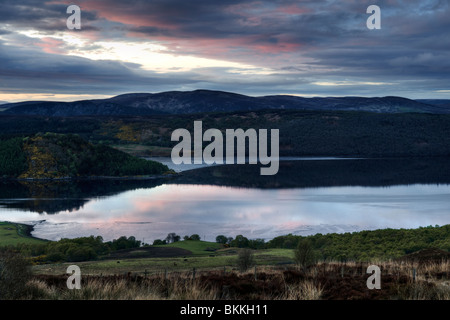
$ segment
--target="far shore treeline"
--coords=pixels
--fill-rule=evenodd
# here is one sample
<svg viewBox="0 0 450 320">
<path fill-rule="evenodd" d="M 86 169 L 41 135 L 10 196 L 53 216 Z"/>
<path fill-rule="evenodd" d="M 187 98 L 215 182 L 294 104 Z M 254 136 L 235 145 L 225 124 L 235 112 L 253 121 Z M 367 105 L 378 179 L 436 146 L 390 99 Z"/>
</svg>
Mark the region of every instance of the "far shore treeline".
<svg viewBox="0 0 450 320">
<path fill-rule="evenodd" d="M 172 131 L 183 127 L 193 134 L 193 121 L 202 121 L 204 130 L 214 127 L 224 133 L 226 129 L 279 129 L 280 156 L 309 156 L 391 157 L 450 157 L 450 114 L 408 113 L 382 113 L 347 111 L 305 110 L 259 110 L 258 112 L 248 111 L 198 113 L 182 115 L 120 116 L 49 117 L 45 116 L 24 116 L 4 115 L 0 117 L 0 141 L 20 136 L 32 136 L 38 133 L 52 132 L 62 134 L 77 134 L 86 141 L 132 150 L 137 144 L 141 147 L 131 151 L 142 156 L 157 156 L 164 152 L 166 156 L 170 156 L 170 149 L 178 143 L 171 140 Z"/>
<path fill-rule="evenodd" d="M 307 239 L 311 246 L 317 259 L 325 261 L 367 261 L 375 259 L 385 260 L 398 258 L 417 251 L 428 248 L 435 248 L 450 251 L 450 225 L 431 226 L 414 229 L 383 229 L 340 234 L 336 233 L 330 234 L 319 234 L 308 236 L 302 236 L 289 234 L 277 237 L 266 242 L 262 239 L 249 239 L 242 235 L 238 235 L 233 238 L 222 235 L 216 236 L 216 242 L 224 247 L 248 248 L 258 250 L 277 248 L 284 249 L 295 249 L 301 240 Z M 62 239 L 58 241 L 46 241 L 38 244 L 22 243 L 11 246 L 2 246 L 0 250 L 13 250 L 27 257 L 34 263 L 71 262 L 92 260 L 107 258 L 110 253 L 142 247 L 159 246 L 157 247 L 176 246 L 177 241 L 201 241 L 200 236 L 196 234 L 182 238 L 175 233 L 169 233 L 165 240 L 158 239 L 154 241 L 152 245 L 143 243 L 132 236 L 128 237 L 124 236 L 114 240 L 105 242 L 101 236 L 82 237 L 73 239 Z"/>
</svg>

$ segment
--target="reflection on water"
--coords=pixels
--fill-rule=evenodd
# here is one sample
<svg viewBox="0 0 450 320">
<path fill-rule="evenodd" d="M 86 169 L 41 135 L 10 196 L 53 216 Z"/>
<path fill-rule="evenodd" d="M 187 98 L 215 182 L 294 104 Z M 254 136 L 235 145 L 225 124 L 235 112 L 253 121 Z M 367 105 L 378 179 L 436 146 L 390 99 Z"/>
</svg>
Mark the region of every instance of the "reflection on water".
<svg viewBox="0 0 450 320">
<path fill-rule="evenodd" d="M 171 159 L 172 158 L 166 157 L 146 157 L 146 159 L 156 161 L 168 166 L 168 168 L 173 170 L 176 172 L 181 172 L 189 170 L 198 169 L 206 167 L 210 167 L 217 166 L 217 164 L 210 165 L 205 163 L 202 158 L 191 158 L 191 164 L 174 164 Z M 354 158 L 345 158 L 323 157 L 280 157 L 279 160 L 284 162 L 291 161 L 309 161 L 330 160 L 351 160 Z M 267 158 L 262 159 L 269 163 L 272 159 Z M 203 163 L 200 164 L 193 164 L 196 160 Z M 249 163 L 248 159 L 246 159 L 246 163 Z M 257 162 L 262 162 L 259 158 Z M 225 159 L 222 161 L 225 163 Z"/>
<path fill-rule="evenodd" d="M 252 174 L 260 170 L 254 166 L 219 166 L 184 172 L 179 178 L 173 179 L 142 181 L 116 181 L 41 183 L 0 183 L 0 220 L 35 223 L 35 236 L 53 240 L 65 237 L 100 235 L 109 240 L 123 235 L 132 236 L 149 243 L 158 238 L 164 238 L 171 231 L 183 236 L 197 233 L 204 239 L 213 241 L 218 234 L 229 236 L 244 235 L 250 238 L 272 238 L 278 235 L 290 233 L 307 235 L 316 233 L 343 232 L 381 228 L 411 228 L 436 224 L 441 225 L 450 223 L 450 193 L 448 161 L 437 162 L 402 160 L 394 161 L 349 160 L 345 161 L 298 161 L 282 163 L 278 176 L 270 178 Z"/>
</svg>

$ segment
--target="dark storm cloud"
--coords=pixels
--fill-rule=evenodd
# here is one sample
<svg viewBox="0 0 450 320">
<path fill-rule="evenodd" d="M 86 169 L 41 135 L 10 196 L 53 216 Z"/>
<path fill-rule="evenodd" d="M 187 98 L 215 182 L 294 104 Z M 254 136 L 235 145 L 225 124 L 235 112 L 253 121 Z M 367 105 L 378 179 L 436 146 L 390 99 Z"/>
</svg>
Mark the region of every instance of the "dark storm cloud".
<svg viewBox="0 0 450 320">
<path fill-rule="evenodd" d="M 0 4 L 0 25 L 10 25 L 14 27 L 14 29 L 23 28 L 30 30 L 34 30 L 51 32 L 56 31 L 67 31 L 66 21 L 69 16 L 66 12 L 68 5 L 62 3 L 60 4 L 52 1 L 32 0 L 3 0 Z M 89 25 L 90 22 L 98 20 L 95 14 L 87 11 L 83 13 L 83 18 L 86 30 L 99 30 L 96 28 Z"/>
<path fill-rule="evenodd" d="M 0 41 L 1 76 L 6 80 L 0 83 L 0 90 L 44 90 L 48 84 L 47 91 L 78 92 L 85 90 L 102 94 L 114 91 L 135 91 L 146 86 L 171 89 L 199 87 L 262 94 L 266 92 L 342 95 L 376 95 L 401 93 L 406 95 L 421 92 L 431 97 L 436 90 L 449 90 L 446 85 L 450 80 L 450 18 L 450 6 L 448 0 L 262 0 L 258 1 L 230 0 L 219 1 L 203 0 L 190 1 L 180 0 L 80 0 L 76 1 L 4 0 L 0 6 L 0 35 L 21 39 L 23 46 L 5 46 Z M 273 72 L 262 75 L 248 73 L 241 74 L 228 68 L 197 68 L 190 72 L 158 74 L 141 70 L 137 67 L 117 62 L 94 61 L 64 55 L 64 48 L 52 55 L 36 50 L 40 47 L 49 51 L 57 46 L 48 40 L 44 43 L 18 35 L 13 32 L 22 29 L 40 31 L 51 36 L 52 32 L 66 32 L 66 9 L 69 4 L 78 4 L 82 9 L 82 32 L 87 30 L 91 41 L 84 50 L 96 50 L 96 41 L 119 40 L 133 42 L 146 41 L 160 43 L 167 47 L 167 52 L 238 62 L 269 68 Z M 370 30 L 366 29 L 367 7 L 373 4 L 380 5 L 382 13 L 382 30 Z M 347 82 L 338 86 L 313 85 L 318 82 L 329 83 Z M 28 42 L 29 50 L 24 48 Z"/>
<path fill-rule="evenodd" d="M 367 8 L 374 1 L 345 1 L 339 0 L 305 1 L 292 0 L 268 1 L 247 1 L 237 0 L 221 1 L 199 0 L 190 2 L 178 0 L 155 0 L 151 1 L 135 0 L 125 2 L 120 0 L 79 0 L 83 7 L 97 16 L 126 25 L 125 29 L 137 36 L 141 36 L 149 40 L 165 40 L 170 45 L 181 47 L 178 52 L 231 59 L 238 61 L 258 63 L 251 54 L 264 55 L 276 55 L 280 53 L 291 53 L 291 62 L 293 67 L 296 57 L 304 56 L 321 59 L 331 54 L 336 55 L 336 62 L 342 62 L 351 50 L 362 55 L 356 58 L 354 53 L 351 61 L 357 62 L 366 59 L 366 52 L 377 51 L 380 63 L 387 54 L 391 59 L 411 56 L 416 50 L 450 50 L 450 37 L 446 36 L 450 28 L 450 11 L 448 1 L 438 0 L 387 0 L 375 1 L 382 9 L 382 30 L 373 32 L 366 29 Z M 343 53 L 342 60 L 338 55 Z"/>
</svg>

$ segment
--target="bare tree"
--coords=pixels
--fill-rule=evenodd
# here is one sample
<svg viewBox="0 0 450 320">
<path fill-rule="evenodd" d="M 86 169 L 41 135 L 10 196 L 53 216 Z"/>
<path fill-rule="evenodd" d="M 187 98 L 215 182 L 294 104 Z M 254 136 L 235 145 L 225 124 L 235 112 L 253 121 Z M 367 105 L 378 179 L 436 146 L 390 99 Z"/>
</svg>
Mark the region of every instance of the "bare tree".
<svg viewBox="0 0 450 320">
<path fill-rule="evenodd" d="M 245 272 L 246 271 L 255 264 L 253 252 L 253 250 L 246 248 L 239 250 L 237 261 L 238 268 L 241 272 Z"/>
</svg>

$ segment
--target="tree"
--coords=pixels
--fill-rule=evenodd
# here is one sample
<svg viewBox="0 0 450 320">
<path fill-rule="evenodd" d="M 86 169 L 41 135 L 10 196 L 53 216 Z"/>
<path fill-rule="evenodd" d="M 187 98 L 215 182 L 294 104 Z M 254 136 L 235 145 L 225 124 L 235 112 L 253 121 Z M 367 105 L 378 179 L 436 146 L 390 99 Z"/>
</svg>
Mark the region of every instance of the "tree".
<svg viewBox="0 0 450 320">
<path fill-rule="evenodd" d="M 141 243 L 141 241 L 136 240 L 135 236 L 131 236 L 127 238 L 126 236 L 122 236 L 117 239 L 115 239 L 111 242 L 107 242 L 110 244 L 112 250 L 117 250 L 135 248 L 140 247 Z"/>
<path fill-rule="evenodd" d="M 166 240 L 156 239 L 153 241 L 153 245 L 165 245 L 167 243 Z"/>
<path fill-rule="evenodd" d="M 265 246 L 265 240 L 260 238 L 256 238 L 258 239 L 253 239 L 249 240 L 249 245 L 248 243 L 249 248 L 256 249 L 263 249 Z"/>
<path fill-rule="evenodd" d="M 201 240 L 201 238 L 198 234 L 194 234 L 190 236 L 190 240 L 199 241 Z"/>
<path fill-rule="evenodd" d="M 310 266 L 316 263 L 316 259 L 315 254 L 312 243 L 309 239 L 301 239 L 298 244 L 295 250 L 294 251 L 294 258 L 295 262 L 303 268 Z"/>
<path fill-rule="evenodd" d="M 165 239 L 167 243 L 172 243 L 180 241 L 181 237 L 175 233 L 169 233 L 166 238 L 167 239 Z"/>
<path fill-rule="evenodd" d="M 222 235 L 218 235 L 216 238 L 216 243 L 225 244 L 228 242 L 228 238 L 226 236 Z"/>
<path fill-rule="evenodd" d="M 245 248 L 249 246 L 249 242 L 248 238 L 247 238 L 242 235 L 237 235 L 235 239 L 231 241 L 230 246 L 235 247 L 241 248 Z"/>
</svg>

